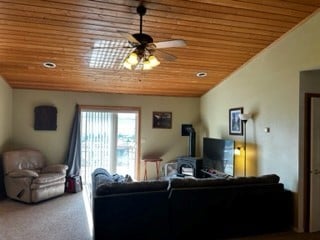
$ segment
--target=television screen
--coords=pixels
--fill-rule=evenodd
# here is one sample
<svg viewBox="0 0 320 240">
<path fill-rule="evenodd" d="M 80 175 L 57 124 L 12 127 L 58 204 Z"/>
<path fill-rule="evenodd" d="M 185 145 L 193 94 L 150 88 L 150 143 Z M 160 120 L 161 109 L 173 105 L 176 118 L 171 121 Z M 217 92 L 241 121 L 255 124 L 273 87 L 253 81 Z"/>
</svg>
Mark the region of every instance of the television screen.
<svg viewBox="0 0 320 240">
<path fill-rule="evenodd" d="M 233 176 L 234 174 L 234 147 L 235 143 L 234 140 L 230 140 L 213 138 L 203 138 L 203 169 L 213 169 L 227 174 Z"/>
</svg>

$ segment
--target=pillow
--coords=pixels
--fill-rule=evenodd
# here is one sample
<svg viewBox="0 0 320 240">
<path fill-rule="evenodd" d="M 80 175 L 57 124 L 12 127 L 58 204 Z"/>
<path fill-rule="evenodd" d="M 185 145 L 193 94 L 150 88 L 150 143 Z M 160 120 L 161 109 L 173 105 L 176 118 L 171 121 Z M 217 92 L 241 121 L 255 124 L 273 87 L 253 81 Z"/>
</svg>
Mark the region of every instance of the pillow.
<svg viewBox="0 0 320 240">
<path fill-rule="evenodd" d="M 168 186 L 168 181 L 148 180 L 150 181 L 132 182 L 111 182 L 99 185 L 96 189 L 96 195 L 104 195 L 111 194 L 124 193 L 137 192 L 156 191 L 167 190 Z"/>
<path fill-rule="evenodd" d="M 8 173 L 8 176 L 16 178 L 21 177 L 39 177 L 39 175 L 36 171 L 32 170 L 25 169 L 22 169 L 18 170 L 12 171 Z"/>
</svg>

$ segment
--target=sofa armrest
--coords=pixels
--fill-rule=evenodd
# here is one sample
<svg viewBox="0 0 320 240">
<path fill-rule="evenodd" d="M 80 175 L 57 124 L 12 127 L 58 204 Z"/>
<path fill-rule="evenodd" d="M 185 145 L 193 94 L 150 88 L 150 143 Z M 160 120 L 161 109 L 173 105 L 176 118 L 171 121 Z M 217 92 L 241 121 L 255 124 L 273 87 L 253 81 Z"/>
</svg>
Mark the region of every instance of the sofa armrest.
<svg viewBox="0 0 320 240">
<path fill-rule="evenodd" d="M 41 170 L 41 173 L 61 173 L 66 174 L 66 170 L 68 169 L 68 166 L 64 164 L 50 164 L 52 165 L 48 165 Z"/>
<path fill-rule="evenodd" d="M 19 170 L 12 171 L 7 174 L 10 177 L 16 178 L 25 177 L 39 177 L 39 175 L 36 171 L 32 170 L 24 169 L 17 169 Z"/>
</svg>

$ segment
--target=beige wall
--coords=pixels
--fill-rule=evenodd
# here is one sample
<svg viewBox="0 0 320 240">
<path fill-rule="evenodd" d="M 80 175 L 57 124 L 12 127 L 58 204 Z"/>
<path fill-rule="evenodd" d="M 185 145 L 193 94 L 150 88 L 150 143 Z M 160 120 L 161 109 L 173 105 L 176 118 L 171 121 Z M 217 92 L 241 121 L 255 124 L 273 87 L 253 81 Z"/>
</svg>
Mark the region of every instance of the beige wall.
<svg viewBox="0 0 320 240">
<path fill-rule="evenodd" d="M 304 70 L 320 68 L 320 33 L 319 29 L 320 21 L 320 13 L 318 12 L 301 25 L 283 37 L 278 41 L 262 52 L 232 75 L 225 81 L 202 97 L 200 105 L 201 116 L 207 135 L 234 139 L 242 146 L 243 136 L 228 136 L 228 109 L 235 107 L 244 107 L 244 112 L 253 113 L 253 118 L 247 122 L 247 139 L 249 146 L 247 157 L 247 172 L 251 175 L 274 173 L 278 174 L 287 189 L 297 193 L 299 182 L 299 130 L 299 73 Z M 302 216 L 296 213 L 295 226 L 298 231 L 302 230 L 301 220 Z M 237 174 L 242 175 L 242 158 L 237 160 Z M 269 133 L 264 132 L 265 127 L 271 128 Z"/>
<path fill-rule="evenodd" d="M 70 130 L 76 103 L 86 105 L 119 106 L 132 106 L 141 108 L 141 157 L 147 154 L 153 153 L 157 153 L 163 158 L 164 162 L 173 160 L 178 156 L 187 154 L 188 138 L 181 136 L 181 123 L 192 123 L 196 128 L 199 123 L 199 98 L 152 97 L 128 95 L 83 93 L 69 92 L 26 90 L 21 90 L 15 89 L 13 92 L 13 138 L 15 146 L 24 147 L 34 147 L 39 149 L 44 152 L 50 162 L 63 162 L 66 155 Z M 57 107 L 57 131 L 36 131 L 33 129 L 34 119 L 34 107 L 40 105 L 53 105 Z M 152 129 L 152 111 L 167 111 L 172 112 L 173 121 L 172 124 L 172 129 Z M 148 177 L 154 177 L 156 173 L 151 168 L 148 172 Z"/>
<path fill-rule="evenodd" d="M 10 141 L 12 133 L 12 91 L 11 87 L 7 84 L 1 76 L 0 77 L 0 152 L 7 150 L 10 146 Z"/>
</svg>

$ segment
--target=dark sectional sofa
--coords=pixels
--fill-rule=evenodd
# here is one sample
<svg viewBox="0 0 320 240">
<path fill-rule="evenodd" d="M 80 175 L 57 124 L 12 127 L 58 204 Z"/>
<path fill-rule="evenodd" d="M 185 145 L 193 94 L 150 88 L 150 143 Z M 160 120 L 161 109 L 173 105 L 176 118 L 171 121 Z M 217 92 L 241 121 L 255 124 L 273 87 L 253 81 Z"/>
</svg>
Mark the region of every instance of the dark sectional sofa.
<svg viewBox="0 0 320 240">
<path fill-rule="evenodd" d="M 283 184 L 279 182 L 279 177 L 273 174 L 256 177 L 243 177 L 223 179 L 208 178 L 194 179 L 173 178 L 166 180 L 161 180 L 134 182 L 121 181 L 116 183 L 107 171 L 98 169 L 92 173 L 93 192 L 92 200 L 94 231 L 94 240 L 111 239 L 137 239 L 141 240 L 146 239 L 158 240 L 159 239 L 172 240 L 188 238 L 193 235 L 197 238 L 222 239 L 288 230 L 290 226 L 290 211 L 289 192 L 285 190 Z"/>
</svg>

